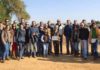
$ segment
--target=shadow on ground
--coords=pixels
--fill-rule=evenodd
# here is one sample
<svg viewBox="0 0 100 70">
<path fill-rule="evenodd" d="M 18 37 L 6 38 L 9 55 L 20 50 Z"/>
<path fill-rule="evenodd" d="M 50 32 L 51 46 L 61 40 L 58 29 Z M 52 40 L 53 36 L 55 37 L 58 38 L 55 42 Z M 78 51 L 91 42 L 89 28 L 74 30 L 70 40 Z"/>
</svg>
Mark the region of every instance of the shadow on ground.
<svg viewBox="0 0 100 70">
<path fill-rule="evenodd" d="M 61 55 L 57 57 L 55 56 L 49 56 L 46 58 L 38 58 L 38 60 L 47 61 L 57 62 L 70 63 L 88 63 L 99 64 L 100 62 L 100 58 L 99 58 L 96 60 L 94 60 L 92 56 L 89 56 L 87 60 L 82 59 L 81 57 L 77 57 L 65 55 Z"/>
</svg>

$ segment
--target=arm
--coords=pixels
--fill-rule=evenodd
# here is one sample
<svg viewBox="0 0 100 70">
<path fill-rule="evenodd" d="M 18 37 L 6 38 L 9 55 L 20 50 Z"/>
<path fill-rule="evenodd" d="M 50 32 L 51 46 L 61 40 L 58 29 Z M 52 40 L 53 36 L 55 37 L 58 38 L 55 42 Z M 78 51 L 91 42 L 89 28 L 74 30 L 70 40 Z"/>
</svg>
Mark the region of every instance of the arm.
<svg viewBox="0 0 100 70">
<path fill-rule="evenodd" d="M 44 36 L 42 34 L 41 39 L 41 41 L 44 42 Z"/>
<path fill-rule="evenodd" d="M 6 44 L 6 41 L 4 39 L 4 30 L 2 33 L 2 40 L 3 44 Z"/>
</svg>

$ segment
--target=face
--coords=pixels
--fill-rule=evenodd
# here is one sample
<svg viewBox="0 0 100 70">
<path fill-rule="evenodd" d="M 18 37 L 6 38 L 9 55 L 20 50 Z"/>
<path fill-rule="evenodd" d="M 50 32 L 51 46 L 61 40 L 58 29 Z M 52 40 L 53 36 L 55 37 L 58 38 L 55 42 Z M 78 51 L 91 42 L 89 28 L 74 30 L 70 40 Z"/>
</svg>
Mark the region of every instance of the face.
<svg viewBox="0 0 100 70">
<path fill-rule="evenodd" d="M 77 25 L 77 20 L 74 20 L 74 24 Z"/>
<path fill-rule="evenodd" d="M 23 19 L 21 19 L 21 22 L 24 23 L 26 21 Z"/>
<path fill-rule="evenodd" d="M 62 24 L 61 23 L 61 21 L 59 20 L 57 20 L 58 25 Z"/>
<path fill-rule="evenodd" d="M 84 20 L 83 23 L 86 24 L 86 20 Z"/>
<path fill-rule="evenodd" d="M 95 21 L 93 20 L 91 20 L 91 23 L 95 23 Z"/>
<path fill-rule="evenodd" d="M 44 25 L 46 29 L 47 27 L 48 29 L 48 25 L 47 24 Z"/>
<path fill-rule="evenodd" d="M 93 28 L 96 28 L 96 24 L 93 24 Z"/>
<path fill-rule="evenodd" d="M 67 25 L 70 25 L 70 20 L 67 20 Z"/>
<path fill-rule="evenodd" d="M 32 23 L 32 26 L 35 26 L 36 24 L 36 22 L 34 20 Z"/>
<path fill-rule="evenodd" d="M 16 29 L 16 24 L 13 24 L 13 29 Z"/>
<path fill-rule="evenodd" d="M 9 22 L 8 18 L 6 21 L 5 19 L 6 24 L 10 23 Z"/>
<path fill-rule="evenodd" d="M 30 27 L 29 26 L 29 24 L 26 24 L 26 28 Z"/>
<path fill-rule="evenodd" d="M 83 25 L 85 24 L 81 23 L 80 26 L 82 28 L 85 26 Z"/>
</svg>

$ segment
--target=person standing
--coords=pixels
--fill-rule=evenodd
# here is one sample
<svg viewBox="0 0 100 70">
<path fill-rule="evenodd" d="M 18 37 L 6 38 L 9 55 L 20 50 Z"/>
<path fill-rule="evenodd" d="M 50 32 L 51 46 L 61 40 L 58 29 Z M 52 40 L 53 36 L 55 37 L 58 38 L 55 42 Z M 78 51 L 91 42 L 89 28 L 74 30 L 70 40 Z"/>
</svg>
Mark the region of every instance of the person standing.
<svg viewBox="0 0 100 70">
<path fill-rule="evenodd" d="M 39 55 L 38 53 L 39 56 L 43 55 L 43 44 L 41 40 L 42 35 L 44 35 L 45 34 L 44 29 L 44 24 L 41 20 L 39 27 L 37 28 L 39 28 L 39 32 L 38 43 L 38 51 Z"/>
<path fill-rule="evenodd" d="M 3 26 L 2 22 L 0 22 L 0 57 L 2 58 L 0 58 L 2 61 L 3 63 L 3 54 L 5 49 L 3 45 L 2 38 Z"/>
<path fill-rule="evenodd" d="M 17 32 L 17 36 L 18 48 L 19 58 L 20 59 L 18 60 L 23 59 L 24 50 L 25 46 L 25 38 L 26 32 L 24 28 L 23 24 L 20 24 L 20 27 Z"/>
<path fill-rule="evenodd" d="M 62 25 L 60 20 L 58 18 L 56 26 L 57 24 L 58 26 L 58 28 L 60 40 L 60 45 L 59 43 L 60 47 L 60 54 L 62 54 L 62 48 L 63 38 L 64 26 Z"/>
<path fill-rule="evenodd" d="M 69 49 L 71 45 L 71 54 L 72 52 L 72 45 L 71 38 L 72 30 L 72 26 L 70 20 L 67 20 L 67 24 L 64 29 L 64 33 L 66 40 L 66 50 L 68 51 L 65 53 L 69 55 L 70 54 L 70 50 Z"/>
<path fill-rule="evenodd" d="M 49 40 L 50 38 L 49 43 L 48 54 L 51 55 L 52 53 L 52 40 L 51 39 L 52 35 L 51 31 L 52 32 L 51 22 L 49 21 L 48 20 L 46 27 L 47 31 L 48 29 Z"/>
<path fill-rule="evenodd" d="M 98 58 L 98 50 L 97 52 L 98 48 L 98 40 L 97 36 L 98 38 L 97 34 L 97 30 L 96 32 L 97 28 L 95 21 L 93 24 L 92 22 L 90 34 L 91 38 L 91 44 L 92 52 L 95 60 L 96 59 Z"/>
<path fill-rule="evenodd" d="M 30 29 L 29 28 L 29 33 L 31 41 L 31 52 L 32 50 L 31 55 L 34 57 L 36 57 L 37 51 L 37 46 L 38 38 L 39 30 L 37 26 L 36 28 L 36 22 L 34 21 L 32 21 L 32 25 Z"/>
<path fill-rule="evenodd" d="M 16 59 L 17 57 L 17 49 L 18 51 L 17 44 L 17 37 L 16 39 L 17 35 L 17 30 L 15 21 L 12 25 L 12 31 L 13 37 L 12 50 L 12 58 Z"/>
<path fill-rule="evenodd" d="M 2 40 L 4 49 L 3 56 L 3 61 L 4 63 L 6 58 L 7 60 L 11 59 L 9 58 L 10 52 L 10 40 L 11 42 L 10 37 L 11 33 L 10 35 L 10 29 L 9 25 L 6 25 L 6 26 L 2 32 Z"/>
<path fill-rule="evenodd" d="M 73 43 L 74 53 L 73 51 L 74 56 L 78 56 L 79 54 L 79 28 L 76 26 L 74 26 L 72 33 L 71 37 L 72 35 L 71 39 Z"/>
<path fill-rule="evenodd" d="M 81 23 L 80 26 L 79 33 L 79 37 L 81 41 L 81 50 L 82 48 L 81 53 L 84 60 L 85 58 L 85 61 L 88 57 L 88 42 L 89 36 L 89 32 L 88 28 L 86 28 L 84 23 Z"/>
<path fill-rule="evenodd" d="M 30 56 L 30 50 L 29 52 L 30 42 L 30 38 L 29 31 L 30 27 L 28 23 L 29 22 L 26 22 L 25 27 L 26 32 L 25 39 L 25 49 L 24 53 L 26 56 Z"/>
<path fill-rule="evenodd" d="M 60 39 L 59 34 L 59 28 L 57 24 L 54 29 L 53 36 L 52 37 L 54 48 L 54 50 L 55 56 L 59 56 L 59 43 Z"/>
<path fill-rule="evenodd" d="M 46 33 L 43 35 L 42 34 L 41 40 L 43 43 L 43 53 L 44 57 L 47 57 L 48 55 L 49 41 L 48 29 L 47 31 L 46 28 L 44 32 Z"/>
</svg>

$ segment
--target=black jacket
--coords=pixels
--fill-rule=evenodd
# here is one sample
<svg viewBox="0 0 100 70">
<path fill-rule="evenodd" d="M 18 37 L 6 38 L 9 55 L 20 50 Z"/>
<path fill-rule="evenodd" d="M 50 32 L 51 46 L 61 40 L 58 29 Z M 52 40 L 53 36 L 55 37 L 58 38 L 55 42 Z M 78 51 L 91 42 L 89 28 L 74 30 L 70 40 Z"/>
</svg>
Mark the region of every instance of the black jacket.
<svg viewBox="0 0 100 70">
<path fill-rule="evenodd" d="M 89 30 L 86 28 L 80 28 L 79 31 L 79 38 L 82 40 L 88 40 L 89 36 Z"/>
</svg>

